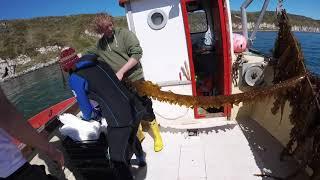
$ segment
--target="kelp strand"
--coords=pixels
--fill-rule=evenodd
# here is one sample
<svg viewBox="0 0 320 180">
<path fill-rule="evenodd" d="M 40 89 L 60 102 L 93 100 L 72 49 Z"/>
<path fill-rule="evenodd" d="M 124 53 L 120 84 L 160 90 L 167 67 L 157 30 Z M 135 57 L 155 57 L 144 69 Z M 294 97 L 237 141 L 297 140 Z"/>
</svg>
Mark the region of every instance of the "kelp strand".
<svg viewBox="0 0 320 180">
<path fill-rule="evenodd" d="M 294 87 L 302 81 L 305 77 L 305 75 L 300 75 L 271 86 L 265 87 L 256 87 L 249 91 L 242 93 L 229 95 L 209 96 L 196 96 L 175 94 L 175 93 L 168 91 L 162 91 L 159 86 L 149 81 L 139 81 L 131 85 L 136 89 L 140 96 L 148 96 L 154 99 L 162 102 L 166 102 L 172 104 L 176 104 L 181 106 L 192 107 L 190 108 L 197 107 L 201 107 L 206 108 L 213 107 L 218 108 L 222 106 L 227 105 L 239 104 L 240 102 L 244 102 L 255 101 L 261 99 L 265 97 L 269 97 L 273 95 L 289 89 Z"/>
</svg>

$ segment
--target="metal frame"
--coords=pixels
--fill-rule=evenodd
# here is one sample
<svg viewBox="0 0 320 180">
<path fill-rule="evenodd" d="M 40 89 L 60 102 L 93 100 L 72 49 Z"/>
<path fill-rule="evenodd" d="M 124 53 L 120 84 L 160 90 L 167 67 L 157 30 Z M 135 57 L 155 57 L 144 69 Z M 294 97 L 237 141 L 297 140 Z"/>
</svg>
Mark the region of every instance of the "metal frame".
<svg viewBox="0 0 320 180">
<path fill-rule="evenodd" d="M 262 21 L 267 8 L 269 4 L 270 0 L 265 0 L 262 8 L 260 12 L 259 18 L 257 20 L 255 24 L 254 30 L 253 31 L 249 39 L 248 36 L 247 20 L 246 9 L 250 4 L 251 4 L 253 0 L 246 0 L 241 6 L 241 12 L 242 18 L 241 16 L 242 24 L 243 34 L 247 40 L 247 46 L 248 48 L 253 45 L 253 41 L 255 38 L 257 30 L 258 32 L 259 25 L 260 25 Z"/>
</svg>

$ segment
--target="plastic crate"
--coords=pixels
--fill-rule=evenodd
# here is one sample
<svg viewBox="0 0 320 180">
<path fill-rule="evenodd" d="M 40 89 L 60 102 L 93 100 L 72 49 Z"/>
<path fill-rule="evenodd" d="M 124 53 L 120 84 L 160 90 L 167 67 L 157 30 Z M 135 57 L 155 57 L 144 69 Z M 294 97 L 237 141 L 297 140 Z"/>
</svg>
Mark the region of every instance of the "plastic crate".
<svg viewBox="0 0 320 180">
<path fill-rule="evenodd" d="M 70 137 L 66 137 L 62 143 L 69 157 L 71 165 L 86 179 L 113 179 L 112 170 L 108 156 L 108 144 L 105 136 L 102 134 L 98 140 L 90 141 L 73 141 Z"/>
</svg>

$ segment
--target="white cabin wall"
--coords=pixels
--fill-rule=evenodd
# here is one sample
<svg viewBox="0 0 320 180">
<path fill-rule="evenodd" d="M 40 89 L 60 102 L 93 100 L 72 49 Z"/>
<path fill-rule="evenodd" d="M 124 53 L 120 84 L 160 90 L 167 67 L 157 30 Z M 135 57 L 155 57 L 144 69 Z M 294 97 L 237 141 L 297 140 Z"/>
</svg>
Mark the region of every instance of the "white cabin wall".
<svg viewBox="0 0 320 180">
<path fill-rule="evenodd" d="M 233 61 L 237 58 L 236 57 L 234 53 L 233 42 L 233 37 L 232 22 L 231 15 L 230 4 L 228 0 L 226 0 L 224 6 L 225 6 L 227 10 L 228 24 L 229 28 L 227 29 L 229 29 L 230 45 L 230 49 L 232 61 Z"/>
<path fill-rule="evenodd" d="M 177 81 L 179 80 L 179 72 L 181 72 L 181 66 L 183 66 L 185 61 L 189 64 L 185 33 L 181 9 L 180 0 L 137 0 L 130 2 L 132 12 L 132 16 L 135 32 L 140 41 L 143 51 L 143 56 L 141 60 L 144 72 L 145 79 L 158 83 L 158 82 Z M 165 27 L 159 30 L 154 30 L 149 27 L 147 21 L 149 13 L 155 9 L 162 9 L 168 17 L 168 21 Z M 186 80 L 184 77 L 182 80 Z"/>
<path fill-rule="evenodd" d="M 135 32 L 134 21 L 133 23 L 132 16 L 131 5 L 130 3 L 126 3 L 125 5 L 124 3 L 124 7 L 126 12 L 126 17 L 127 23 L 129 30 L 132 30 L 130 31 Z"/>
</svg>

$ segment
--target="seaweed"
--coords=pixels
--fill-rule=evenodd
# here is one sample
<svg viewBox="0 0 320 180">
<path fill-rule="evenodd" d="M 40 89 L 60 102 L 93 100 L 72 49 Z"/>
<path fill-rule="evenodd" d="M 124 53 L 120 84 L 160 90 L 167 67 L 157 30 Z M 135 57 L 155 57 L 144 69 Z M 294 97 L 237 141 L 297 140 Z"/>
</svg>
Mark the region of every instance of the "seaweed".
<svg viewBox="0 0 320 180">
<path fill-rule="evenodd" d="M 208 107 L 218 108 L 225 105 L 229 105 L 238 104 L 241 102 L 245 102 L 256 101 L 264 98 L 273 96 L 275 94 L 280 93 L 289 89 L 293 88 L 298 85 L 305 79 L 305 75 L 301 75 L 289 79 L 277 84 L 271 86 L 263 87 L 257 87 L 253 88 L 249 91 L 241 93 L 228 95 L 210 96 L 200 96 L 182 95 L 174 93 L 170 91 L 162 91 L 160 87 L 156 84 L 155 84 L 150 81 L 137 81 L 131 84 L 130 87 L 135 89 L 136 93 L 137 91 L 140 96 L 148 96 L 152 98 L 161 102 L 166 102 L 171 104 L 175 104 L 192 108 L 197 107 L 210 108 Z"/>
<path fill-rule="evenodd" d="M 319 118 L 319 94 L 320 82 L 319 78 L 307 71 L 304 62 L 304 57 L 300 45 L 291 30 L 290 22 L 284 9 L 278 16 L 278 22 L 279 30 L 275 46 L 273 57 L 279 60 L 274 67 L 274 77 L 273 82 L 278 83 L 290 78 L 303 74 L 307 76 L 296 86 L 287 90 L 281 94 L 277 94 L 275 97 L 274 105 L 272 109 L 272 113 L 277 113 L 284 105 L 287 101 L 290 103 L 291 109 L 289 117 L 290 121 L 293 125 L 290 134 L 290 140 L 284 149 L 281 154 L 281 159 L 283 159 L 287 156 L 294 156 L 300 160 L 301 167 L 297 171 L 301 171 L 301 169 L 305 169 L 307 166 L 313 169 L 313 174 L 310 179 L 316 179 L 320 177 L 319 166 L 320 161 L 319 160 L 320 154 L 319 150 L 320 146 L 320 129 L 318 120 Z M 298 174 L 294 172 L 293 174 Z"/>
</svg>

